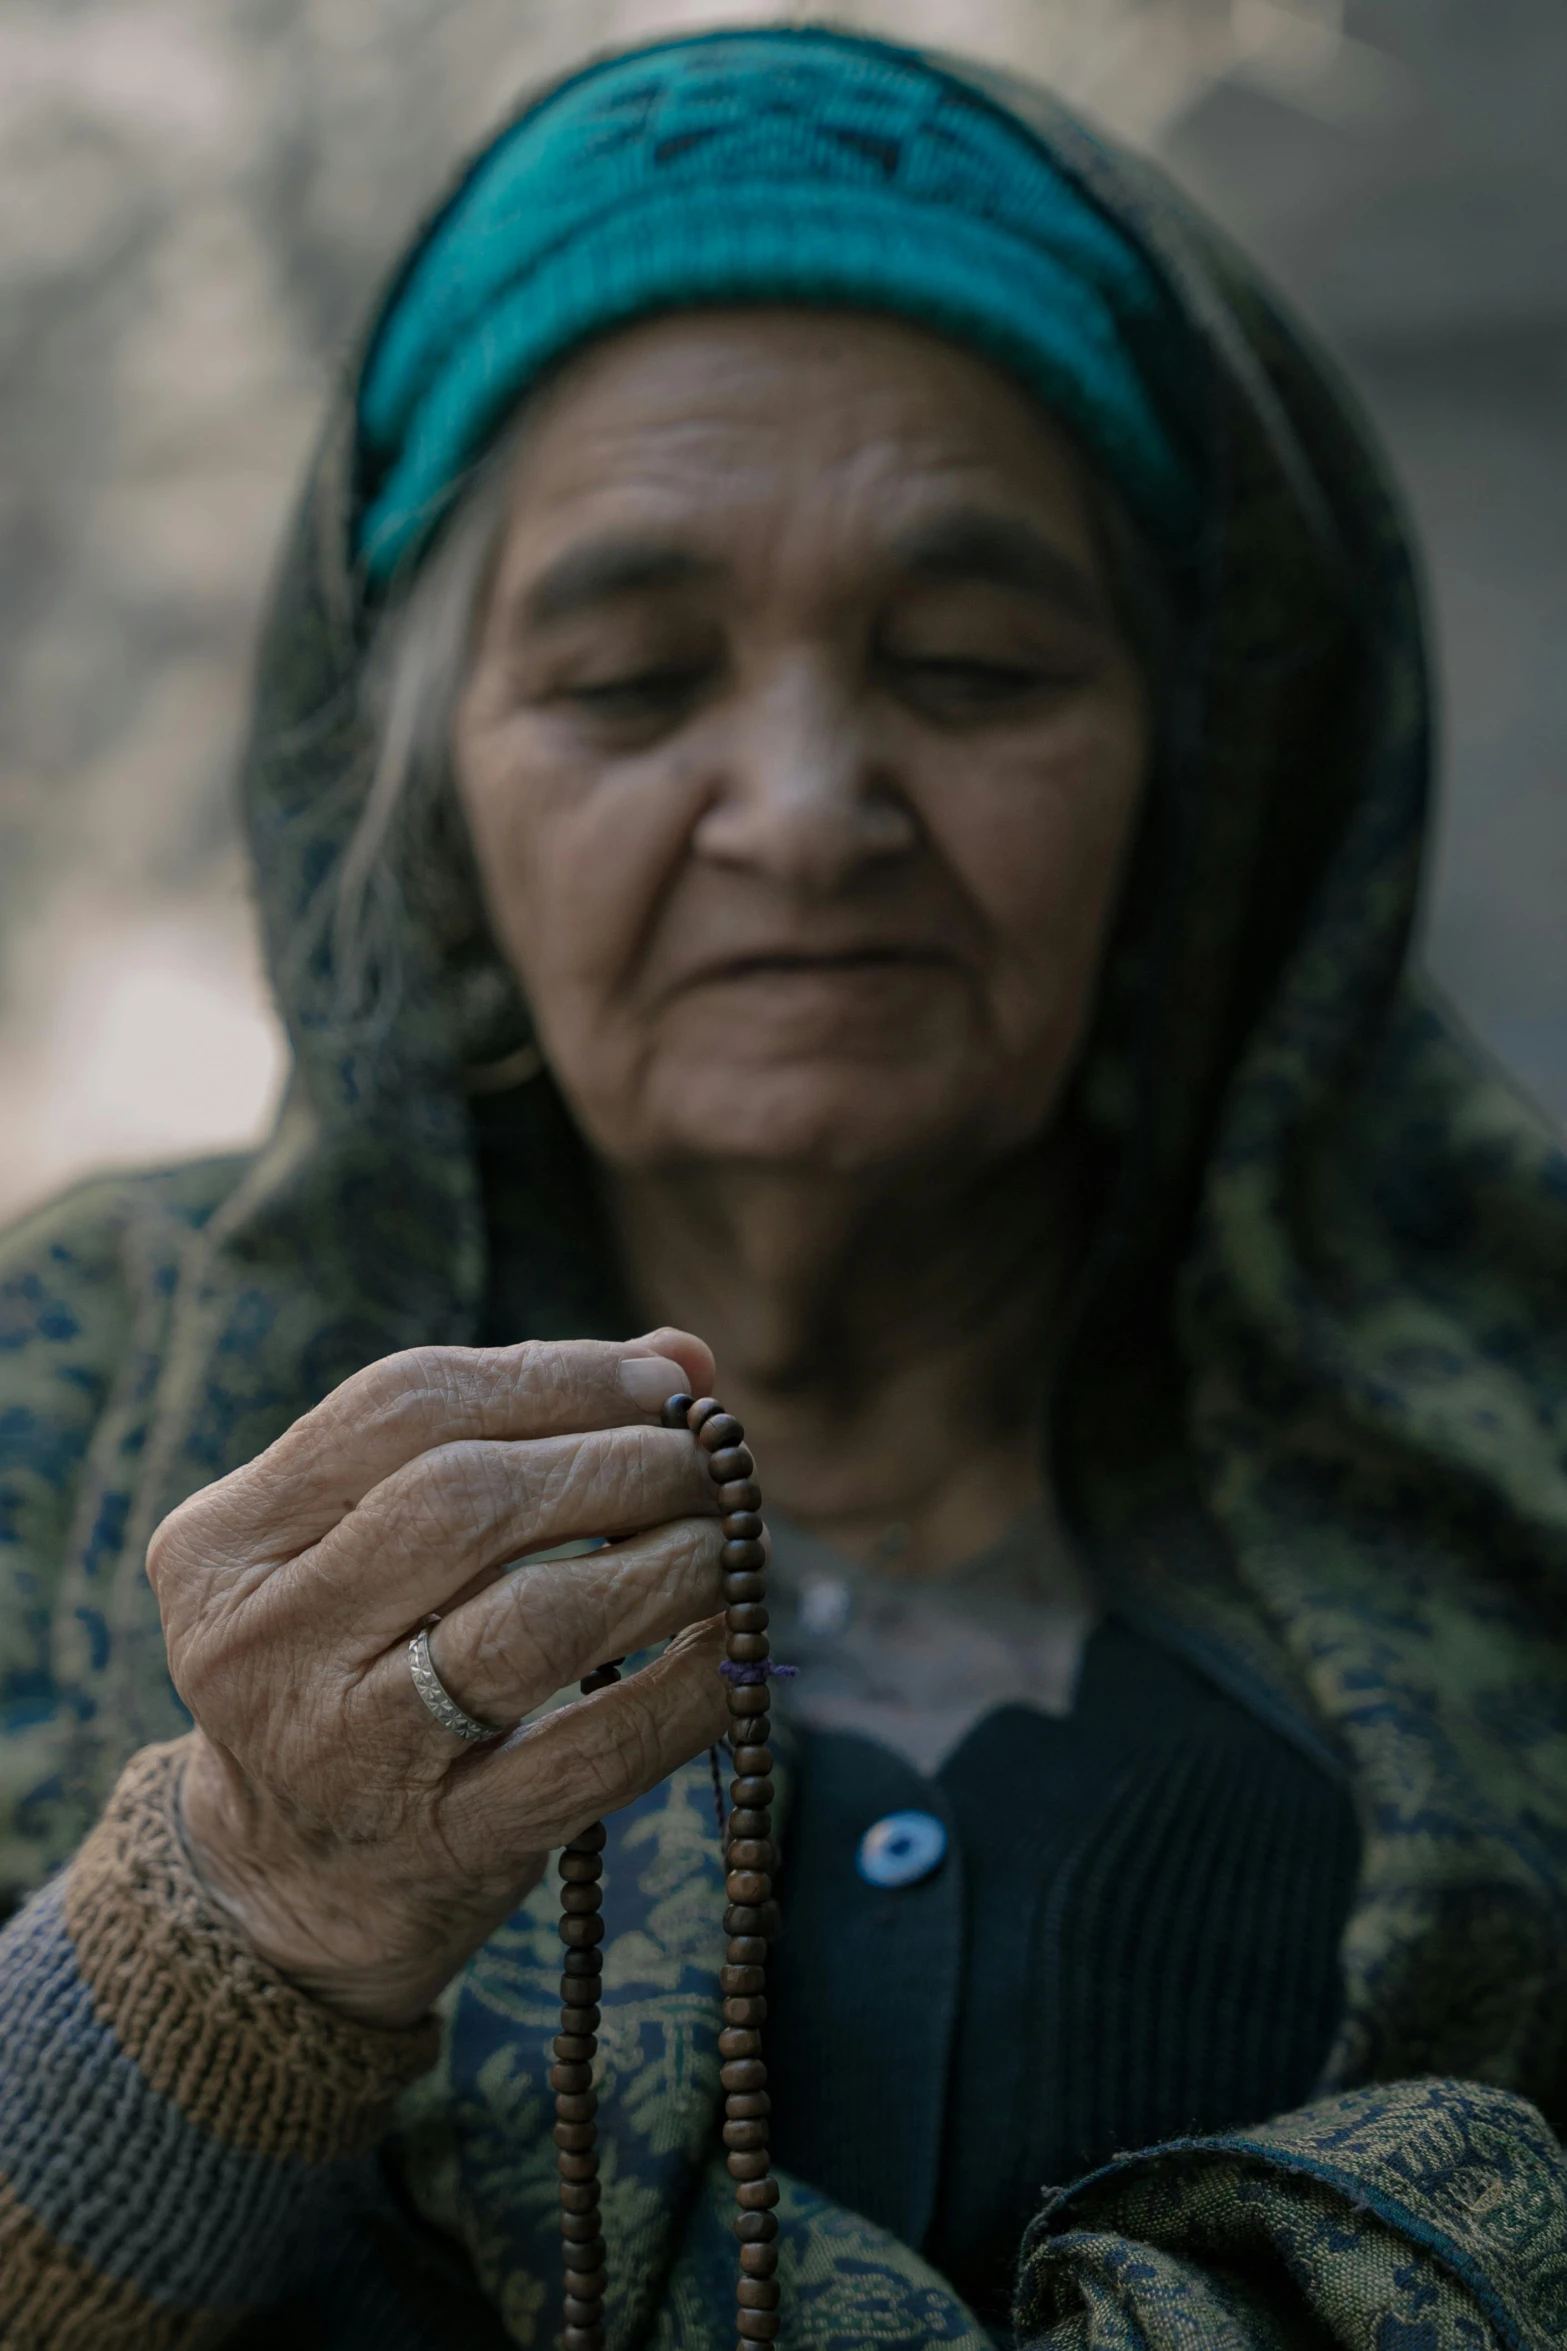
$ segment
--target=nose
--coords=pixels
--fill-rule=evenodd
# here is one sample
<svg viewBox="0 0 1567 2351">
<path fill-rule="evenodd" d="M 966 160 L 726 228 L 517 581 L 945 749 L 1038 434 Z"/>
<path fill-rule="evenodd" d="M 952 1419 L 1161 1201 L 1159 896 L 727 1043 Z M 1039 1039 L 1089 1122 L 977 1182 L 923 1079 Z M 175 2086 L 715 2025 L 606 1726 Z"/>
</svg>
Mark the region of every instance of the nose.
<svg viewBox="0 0 1567 2351">
<path fill-rule="evenodd" d="M 868 716 L 822 660 L 804 656 L 781 662 L 750 691 L 735 694 L 715 756 L 715 794 L 697 827 L 692 846 L 703 859 L 756 873 L 794 890 L 816 893 L 840 890 L 864 869 L 908 856 L 918 844 L 919 827 L 882 747 L 873 742 Z"/>
</svg>

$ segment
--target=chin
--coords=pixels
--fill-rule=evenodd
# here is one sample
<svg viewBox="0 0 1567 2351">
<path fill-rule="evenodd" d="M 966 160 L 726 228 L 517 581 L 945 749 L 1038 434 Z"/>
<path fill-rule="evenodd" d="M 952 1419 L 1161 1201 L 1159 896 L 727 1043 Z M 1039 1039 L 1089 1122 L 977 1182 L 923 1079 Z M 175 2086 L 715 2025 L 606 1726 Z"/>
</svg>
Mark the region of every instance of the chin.
<svg viewBox="0 0 1567 2351">
<path fill-rule="evenodd" d="M 907 1165 L 988 1157 L 1016 1145 L 1045 1117 L 1049 1102 L 1026 1107 L 1014 1089 L 975 1082 L 995 1073 L 951 1067 L 830 1062 L 813 1064 L 704 1067 L 660 1088 L 645 1135 L 653 1158 L 730 1163 L 850 1177 Z"/>
</svg>

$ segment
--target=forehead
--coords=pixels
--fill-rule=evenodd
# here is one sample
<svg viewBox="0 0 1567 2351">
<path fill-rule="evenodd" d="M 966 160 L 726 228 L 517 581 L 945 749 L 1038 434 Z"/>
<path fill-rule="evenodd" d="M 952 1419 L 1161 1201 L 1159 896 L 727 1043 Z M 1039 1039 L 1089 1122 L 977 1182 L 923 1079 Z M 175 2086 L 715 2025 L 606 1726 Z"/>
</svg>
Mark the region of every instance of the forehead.
<svg viewBox="0 0 1567 2351">
<path fill-rule="evenodd" d="M 939 516 L 944 506 L 987 507 L 1033 524 L 1069 554 L 1093 564 L 1093 537 L 1083 463 L 1062 427 L 998 368 L 935 335 L 894 319 L 844 312 L 762 308 L 677 314 L 621 331 L 578 357 L 556 378 L 525 419 L 509 487 L 506 569 L 546 560 L 580 532 L 647 527 L 712 544 L 737 532 L 780 553 L 779 541 L 875 542 Z"/>
</svg>

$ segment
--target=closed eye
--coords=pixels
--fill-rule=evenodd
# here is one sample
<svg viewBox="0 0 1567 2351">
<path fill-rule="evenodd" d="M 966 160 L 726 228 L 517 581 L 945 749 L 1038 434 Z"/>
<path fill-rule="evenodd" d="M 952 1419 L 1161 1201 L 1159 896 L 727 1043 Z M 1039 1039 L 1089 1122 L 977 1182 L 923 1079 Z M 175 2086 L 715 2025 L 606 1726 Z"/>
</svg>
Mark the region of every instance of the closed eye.
<svg viewBox="0 0 1567 2351">
<path fill-rule="evenodd" d="M 654 719 L 676 715 L 695 699 L 712 677 L 709 664 L 651 668 L 615 678 L 587 681 L 569 686 L 562 691 L 562 699 L 591 714 L 611 719 Z"/>
<path fill-rule="evenodd" d="M 1078 682 L 1085 668 L 1063 664 L 1059 668 L 958 656 L 884 656 L 884 666 L 896 691 L 916 708 L 951 717 L 997 714 L 1024 706 L 1035 699 Z"/>
</svg>

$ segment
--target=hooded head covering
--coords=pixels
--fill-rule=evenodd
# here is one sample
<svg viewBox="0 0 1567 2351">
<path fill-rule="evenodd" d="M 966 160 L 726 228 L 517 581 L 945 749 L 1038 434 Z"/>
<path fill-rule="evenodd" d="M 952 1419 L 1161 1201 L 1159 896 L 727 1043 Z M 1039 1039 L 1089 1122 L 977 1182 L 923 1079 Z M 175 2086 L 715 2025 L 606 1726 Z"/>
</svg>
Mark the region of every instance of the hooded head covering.
<svg viewBox="0 0 1567 2351">
<path fill-rule="evenodd" d="M 446 984 L 448 945 L 410 914 L 406 1007 L 389 1051 L 367 1057 L 338 1033 L 328 933 L 307 927 L 356 820 L 365 760 L 358 688 L 383 568 L 405 563 L 506 403 L 579 336 L 672 301 L 807 294 L 933 318 L 1052 397 L 1172 556 L 1185 650 L 1083 1080 L 1114 1161 L 1053 1426 L 1058 1474 L 1075 1527 L 1121 1595 L 1354 1783 L 1364 1831 L 1363 1882 L 1347 1942 L 1338 2083 L 1442 2070 L 1520 2088 L 1567 2116 L 1567 1161 L 1405 974 L 1429 775 L 1427 690 L 1410 556 L 1380 464 L 1344 391 L 1238 263 L 1158 182 L 1025 88 L 823 31 L 712 35 L 589 69 L 504 131 L 415 244 L 333 419 L 291 535 L 265 640 L 243 788 L 262 912 L 297 1065 L 275 1135 L 255 1159 L 113 1192 L 113 1232 L 16 1307 L 31 1346 L 74 1282 L 73 1421 L 33 1420 L 40 1498 L 12 1519 L 57 1554 L 54 1708 L 29 1748 L 39 1851 L 67 1846 L 127 1751 L 179 1724 L 141 1558 L 156 1518 L 195 1487 L 252 1457 L 343 1375 L 400 1346 L 475 1339 L 503 1245 L 483 1205 Z M 608 1246 L 570 1173 L 580 1148 L 546 1078 L 514 1130 L 504 1250 L 514 1337 L 616 1328 Z"/>
</svg>

